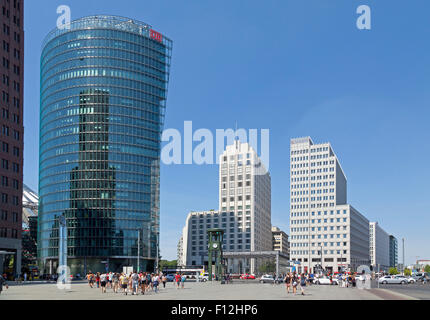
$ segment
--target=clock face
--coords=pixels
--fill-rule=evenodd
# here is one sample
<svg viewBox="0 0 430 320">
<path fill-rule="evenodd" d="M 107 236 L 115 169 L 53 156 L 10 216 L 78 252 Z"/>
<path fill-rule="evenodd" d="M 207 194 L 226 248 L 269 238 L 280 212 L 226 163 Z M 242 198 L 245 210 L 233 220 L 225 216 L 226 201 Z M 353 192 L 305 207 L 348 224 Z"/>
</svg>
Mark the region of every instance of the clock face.
<svg viewBox="0 0 430 320">
<path fill-rule="evenodd" d="M 218 244 L 214 243 L 213 245 L 213 249 L 214 247 L 216 249 L 218 246 Z"/>
</svg>

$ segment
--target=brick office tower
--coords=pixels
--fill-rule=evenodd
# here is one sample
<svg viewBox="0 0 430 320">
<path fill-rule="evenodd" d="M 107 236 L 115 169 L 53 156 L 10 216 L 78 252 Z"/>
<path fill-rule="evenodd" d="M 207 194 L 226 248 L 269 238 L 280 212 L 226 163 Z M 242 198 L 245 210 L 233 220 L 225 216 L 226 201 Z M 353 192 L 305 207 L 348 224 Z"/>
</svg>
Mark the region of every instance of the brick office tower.
<svg viewBox="0 0 430 320">
<path fill-rule="evenodd" d="M 0 169 L 0 256 L 0 273 L 6 273 L 10 276 L 21 273 L 21 241 L 22 219 L 23 165 L 23 139 L 24 135 L 23 120 L 23 95 L 24 83 L 23 79 L 24 61 L 24 32 L 23 28 L 24 22 L 23 16 L 24 12 L 23 0 L 0 0 L 0 50 L 1 54 L 0 79 L 0 160 L 1 164 Z"/>
</svg>

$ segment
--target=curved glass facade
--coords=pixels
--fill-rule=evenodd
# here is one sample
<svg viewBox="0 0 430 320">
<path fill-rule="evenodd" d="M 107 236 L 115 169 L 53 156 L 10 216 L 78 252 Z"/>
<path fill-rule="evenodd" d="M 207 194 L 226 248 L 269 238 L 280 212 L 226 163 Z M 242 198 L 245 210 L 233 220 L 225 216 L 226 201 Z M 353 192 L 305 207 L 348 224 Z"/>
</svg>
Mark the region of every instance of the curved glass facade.
<svg viewBox="0 0 430 320">
<path fill-rule="evenodd" d="M 105 270 L 106 263 L 111 271 L 122 271 L 123 266 L 136 266 L 138 253 L 138 238 L 140 237 L 140 268 L 152 270 L 157 253 L 159 226 L 159 184 L 160 150 L 170 69 L 172 45 L 171 40 L 152 30 L 151 26 L 125 18 L 110 16 L 94 16 L 80 19 L 72 22 L 69 29 L 52 31 L 45 40 L 41 57 L 40 146 L 39 191 L 40 198 L 39 219 L 38 256 L 45 272 L 54 272 L 58 262 L 58 246 L 59 242 L 58 217 L 65 214 L 67 222 L 68 263 L 73 274 Z"/>
</svg>

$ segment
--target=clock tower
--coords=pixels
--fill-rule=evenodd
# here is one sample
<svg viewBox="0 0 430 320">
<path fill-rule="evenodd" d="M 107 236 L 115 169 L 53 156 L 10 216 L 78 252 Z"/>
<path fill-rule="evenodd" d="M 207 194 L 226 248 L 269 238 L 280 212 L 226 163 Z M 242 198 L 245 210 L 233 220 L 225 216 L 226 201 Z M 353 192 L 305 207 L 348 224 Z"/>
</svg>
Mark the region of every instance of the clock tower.
<svg viewBox="0 0 430 320">
<path fill-rule="evenodd" d="M 223 269 L 222 264 L 223 256 L 222 249 L 224 230 L 222 229 L 208 229 L 208 265 L 209 281 L 212 281 L 212 266 L 213 258 L 215 258 L 215 272 L 216 278 L 221 279 L 223 274 Z"/>
</svg>

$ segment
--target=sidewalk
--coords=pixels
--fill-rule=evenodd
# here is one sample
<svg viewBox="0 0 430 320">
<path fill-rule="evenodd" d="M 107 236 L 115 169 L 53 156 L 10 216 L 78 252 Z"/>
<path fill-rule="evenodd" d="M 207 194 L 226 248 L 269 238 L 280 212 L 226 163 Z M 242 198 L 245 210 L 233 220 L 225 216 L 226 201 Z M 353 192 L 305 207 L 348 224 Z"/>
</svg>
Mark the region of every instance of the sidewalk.
<svg viewBox="0 0 430 320">
<path fill-rule="evenodd" d="M 197 283 L 185 282 L 185 289 L 176 289 L 174 284 L 170 282 L 167 284 L 165 289 L 161 288 L 159 293 L 150 292 L 149 294 L 134 296 L 121 293 L 115 294 L 109 288 L 105 294 L 102 294 L 100 289 L 95 288 L 91 289 L 86 283 L 79 283 L 73 282 L 70 290 L 59 290 L 55 284 L 43 284 L 31 286 L 15 286 L 3 291 L 0 300 L 126 300 L 130 301 L 139 300 L 381 300 L 385 298 L 375 294 L 367 290 L 360 290 L 356 288 L 341 288 L 337 286 L 313 285 L 305 288 L 305 296 L 300 295 L 300 290 L 298 290 L 297 295 L 287 294 L 285 285 L 277 285 L 254 283 L 247 283 L 223 285 L 219 283 Z"/>
<path fill-rule="evenodd" d="M 375 288 L 370 290 L 371 293 L 385 300 L 419 300 L 419 299 L 403 294 L 385 289 L 379 288 Z"/>
</svg>

